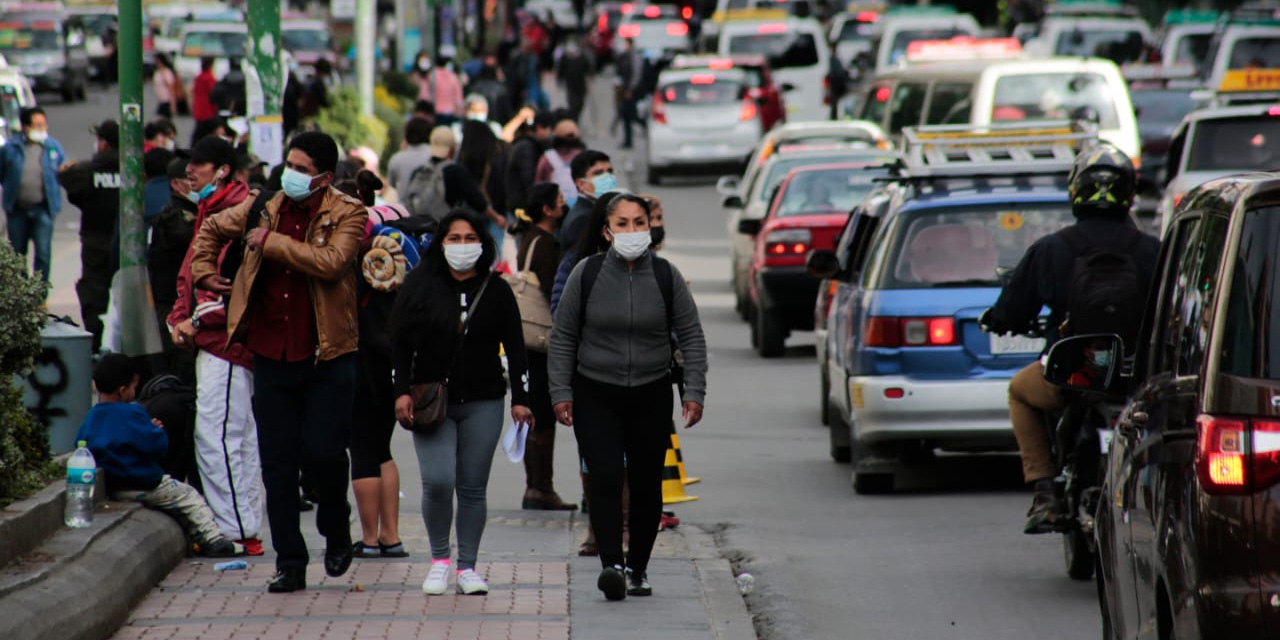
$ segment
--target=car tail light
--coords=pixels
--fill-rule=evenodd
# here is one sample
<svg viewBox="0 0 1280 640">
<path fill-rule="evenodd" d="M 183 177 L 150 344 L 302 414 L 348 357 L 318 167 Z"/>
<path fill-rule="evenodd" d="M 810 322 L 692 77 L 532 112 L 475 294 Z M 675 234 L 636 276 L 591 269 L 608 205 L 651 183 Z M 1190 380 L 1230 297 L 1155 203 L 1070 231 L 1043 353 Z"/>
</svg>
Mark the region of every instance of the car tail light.
<svg viewBox="0 0 1280 640">
<path fill-rule="evenodd" d="M 688 25 L 682 22 L 673 22 L 666 25 L 666 33 L 671 36 L 686 36 L 688 33 Z"/>
<path fill-rule="evenodd" d="M 609 29 L 609 17 L 607 11 L 599 15 L 597 23 L 597 28 L 600 33 L 607 33 Z"/>
<path fill-rule="evenodd" d="M 659 6 L 653 5 L 649 5 L 644 8 L 643 15 L 648 18 L 656 18 L 660 16 L 661 10 Z"/>
<path fill-rule="evenodd" d="M 717 58 L 719 59 L 714 59 L 708 62 L 708 68 L 715 70 L 725 70 L 732 69 L 734 66 L 733 60 L 729 59 Z"/>
<path fill-rule="evenodd" d="M 825 76 L 824 75 L 823 82 L 823 100 L 825 105 L 830 105 L 832 101 L 831 91 L 830 86 L 830 78 Z"/>
<path fill-rule="evenodd" d="M 635 38 L 639 36 L 641 30 L 640 25 L 634 24 L 625 24 L 618 27 L 618 36 L 624 39 Z"/>
<path fill-rule="evenodd" d="M 711 74 L 698 74 L 690 77 L 690 83 L 694 85 L 710 85 L 715 83 L 716 79 L 715 75 Z"/>
<path fill-rule="evenodd" d="M 620 8 L 620 12 L 624 15 L 629 15 L 634 12 L 634 7 L 633 3 L 623 3 Z"/>
<path fill-rule="evenodd" d="M 740 116 L 740 121 L 748 122 L 756 118 L 758 114 L 758 107 L 755 100 L 752 96 L 748 95 L 743 101 Z"/>
<path fill-rule="evenodd" d="M 682 19 L 686 20 L 690 20 L 693 15 L 693 10 L 691 6 L 686 6 L 681 9 L 681 15 Z"/>
<path fill-rule="evenodd" d="M 815 319 L 815 326 L 825 323 L 838 290 L 839 282 L 835 280 L 827 280 L 827 286 L 819 291 L 819 298 L 817 308 L 818 315 Z"/>
<path fill-rule="evenodd" d="M 801 259 L 811 250 L 811 232 L 807 229 L 777 229 L 767 233 L 764 241 L 766 262 L 771 258 L 797 258 Z"/>
<path fill-rule="evenodd" d="M 866 346 L 895 348 L 900 347 L 928 347 L 951 346 L 958 344 L 955 320 L 950 317 L 901 318 L 897 317 L 873 317 L 868 320 L 864 332 Z"/>
<path fill-rule="evenodd" d="M 1268 113 L 1269 116 L 1280 116 L 1280 106 L 1274 106 L 1269 108 Z"/>
<path fill-rule="evenodd" d="M 1174 207 L 1176 208 L 1180 203 L 1185 195 L 1185 192 L 1181 193 L 1174 194 L 1172 201 Z"/>
<path fill-rule="evenodd" d="M 1206 492 L 1213 494 L 1240 494 L 1269 487 L 1280 481 L 1280 421 L 1206 415 L 1197 417 L 1199 440 L 1196 461 L 1197 473 Z"/>
<path fill-rule="evenodd" d="M 674 91 L 668 88 L 664 91 L 658 91 L 654 92 L 650 109 L 650 114 L 655 123 L 663 124 L 667 124 L 666 110 L 665 105 L 666 103 L 663 98 L 663 94 Z"/>
<path fill-rule="evenodd" d="M 877 22 L 880 17 L 879 13 L 872 11 L 863 11 L 856 14 L 855 20 L 859 22 Z"/>
</svg>

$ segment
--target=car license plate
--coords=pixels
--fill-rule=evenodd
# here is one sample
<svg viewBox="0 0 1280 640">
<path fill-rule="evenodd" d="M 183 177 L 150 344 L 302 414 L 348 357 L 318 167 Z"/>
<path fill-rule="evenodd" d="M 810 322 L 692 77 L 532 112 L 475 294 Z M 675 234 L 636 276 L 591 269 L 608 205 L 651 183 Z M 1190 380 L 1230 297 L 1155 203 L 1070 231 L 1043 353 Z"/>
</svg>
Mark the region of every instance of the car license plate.
<svg viewBox="0 0 1280 640">
<path fill-rule="evenodd" d="M 1005 336 L 992 334 L 990 338 L 990 350 L 992 355 L 1027 354 L 1038 354 L 1044 349 L 1045 343 L 1044 338 L 1035 338 L 1024 336 Z"/>
<path fill-rule="evenodd" d="M 1108 454 L 1113 436 L 1113 431 L 1109 429 L 1100 429 L 1098 432 L 1101 454 Z"/>
</svg>

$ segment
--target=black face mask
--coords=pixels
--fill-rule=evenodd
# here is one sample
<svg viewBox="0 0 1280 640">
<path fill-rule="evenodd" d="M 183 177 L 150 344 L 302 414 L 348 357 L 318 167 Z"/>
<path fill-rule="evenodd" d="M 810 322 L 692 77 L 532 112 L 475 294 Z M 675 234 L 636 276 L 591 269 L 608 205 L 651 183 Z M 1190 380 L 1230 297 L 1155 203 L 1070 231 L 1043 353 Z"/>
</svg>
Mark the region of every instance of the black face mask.
<svg viewBox="0 0 1280 640">
<path fill-rule="evenodd" d="M 651 227 L 650 230 L 652 246 L 656 247 L 660 245 L 665 238 L 665 227 Z"/>
<path fill-rule="evenodd" d="M 580 138 L 573 137 L 552 137 L 552 147 L 558 150 L 565 150 L 577 148 L 585 148 L 585 145 Z"/>
<path fill-rule="evenodd" d="M 568 215 L 570 211 L 570 206 L 566 203 L 561 206 L 561 211 L 564 216 Z"/>
</svg>

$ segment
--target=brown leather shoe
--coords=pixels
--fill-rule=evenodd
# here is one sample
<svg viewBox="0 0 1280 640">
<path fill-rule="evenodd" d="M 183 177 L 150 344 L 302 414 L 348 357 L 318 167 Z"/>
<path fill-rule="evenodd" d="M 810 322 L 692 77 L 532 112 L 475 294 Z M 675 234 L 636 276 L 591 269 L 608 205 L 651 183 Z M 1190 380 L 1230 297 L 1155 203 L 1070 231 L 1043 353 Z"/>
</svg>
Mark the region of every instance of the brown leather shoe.
<svg viewBox="0 0 1280 640">
<path fill-rule="evenodd" d="M 555 491 L 547 492 L 536 489 L 527 489 L 522 501 L 522 508 L 528 510 L 543 510 L 566 511 L 573 511 L 577 509 L 577 505 L 572 503 L 566 503 Z"/>
</svg>

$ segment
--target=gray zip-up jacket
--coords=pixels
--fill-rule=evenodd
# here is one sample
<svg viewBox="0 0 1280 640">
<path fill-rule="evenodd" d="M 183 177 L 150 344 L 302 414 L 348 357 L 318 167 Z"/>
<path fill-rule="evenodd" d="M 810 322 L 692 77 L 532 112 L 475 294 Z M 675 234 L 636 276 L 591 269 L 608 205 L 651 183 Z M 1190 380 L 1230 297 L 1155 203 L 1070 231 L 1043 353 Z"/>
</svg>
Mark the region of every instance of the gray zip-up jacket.
<svg viewBox="0 0 1280 640">
<path fill-rule="evenodd" d="M 583 327 L 581 302 L 582 276 L 586 260 L 580 262 L 570 274 L 555 315 L 548 356 L 550 391 L 553 404 L 573 401 L 572 381 L 576 373 L 598 382 L 626 387 L 642 386 L 660 379 L 667 373 L 671 355 L 671 345 L 664 300 L 652 267 L 652 251 L 635 261 L 633 268 L 610 248 L 590 293 Z M 675 334 L 683 356 L 685 388 L 683 400 L 704 404 L 707 368 L 706 344 L 695 303 L 681 273 L 672 264 L 674 309 L 671 331 Z"/>
</svg>

